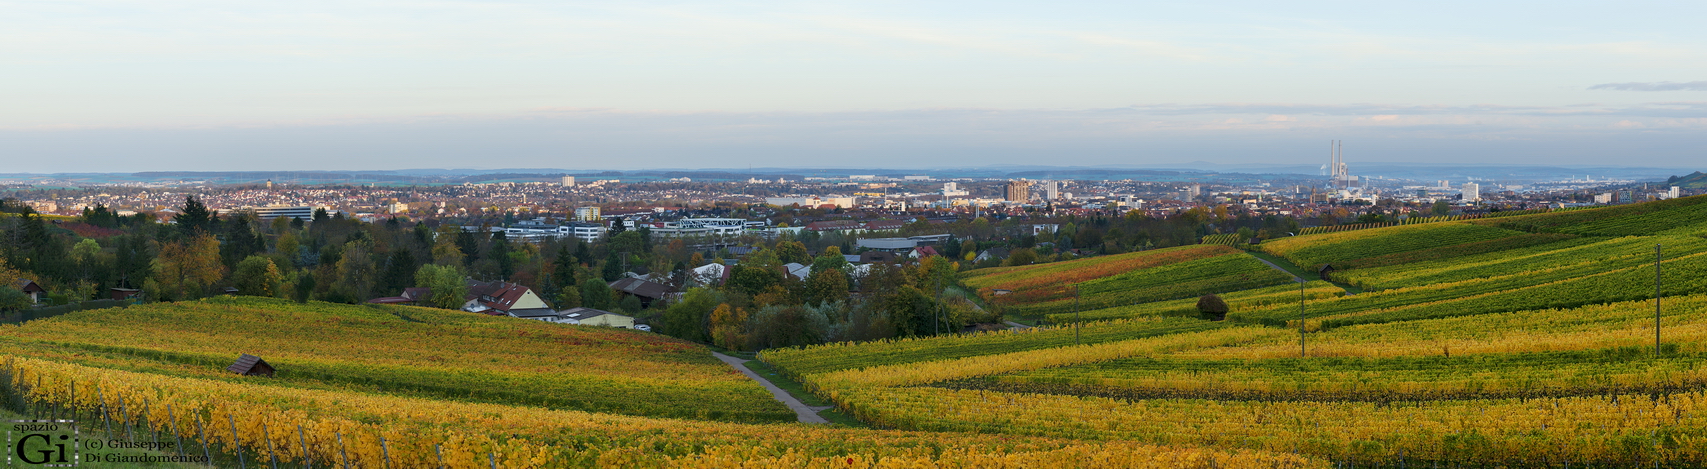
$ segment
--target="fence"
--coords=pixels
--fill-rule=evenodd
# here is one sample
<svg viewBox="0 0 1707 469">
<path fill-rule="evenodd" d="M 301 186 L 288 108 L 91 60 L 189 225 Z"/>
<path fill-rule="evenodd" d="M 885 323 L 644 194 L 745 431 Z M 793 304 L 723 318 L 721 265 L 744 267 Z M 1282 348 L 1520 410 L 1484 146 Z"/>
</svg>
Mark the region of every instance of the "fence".
<svg viewBox="0 0 1707 469">
<path fill-rule="evenodd" d="M 104 299 L 106 300 L 93 300 L 63 305 L 28 309 L 12 312 L 7 312 L 0 316 L 0 323 L 20 323 L 32 320 L 52 317 L 81 310 L 123 307 L 130 305 L 131 301 Z"/>
</svg>

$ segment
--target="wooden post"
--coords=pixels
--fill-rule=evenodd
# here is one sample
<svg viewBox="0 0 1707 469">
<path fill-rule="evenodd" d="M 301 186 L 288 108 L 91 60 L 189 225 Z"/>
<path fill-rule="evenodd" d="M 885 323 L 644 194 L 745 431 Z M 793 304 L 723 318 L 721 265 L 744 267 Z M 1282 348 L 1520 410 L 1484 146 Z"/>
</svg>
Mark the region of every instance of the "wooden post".
<svg viewBox="0 0 1707 469">
<path fill-rule="evenodd" d="M 334 433 L 340 446 L 340 456 L 342 461 L 342 465 L 344 469 L 349 469 L 349 463 L 347 458 L 347 454 L 346 447 L 341 437 L 341 433 Z"/>
<path fill-rule="evenodd" d="M 442 444 L 435 444 L 435 454 L 437 458 L 438 462 L 438 468 L 443 469 L 444 465 L 442 454 Z"/>
<path fill-rule="evenodd" d="M 495 462 L 495 454 L 490 452 L 489 453 L 489 462 L 491 469 L 497 469 L 497 466 Z"/>
</svg>

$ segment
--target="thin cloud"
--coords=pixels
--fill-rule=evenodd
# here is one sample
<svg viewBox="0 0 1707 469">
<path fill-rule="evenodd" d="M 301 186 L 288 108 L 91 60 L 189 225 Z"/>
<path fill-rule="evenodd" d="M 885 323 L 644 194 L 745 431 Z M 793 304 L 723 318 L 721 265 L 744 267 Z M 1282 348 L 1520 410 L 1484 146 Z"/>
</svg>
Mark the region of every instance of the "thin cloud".
<svg viewBox="0 0 1707 469">
<path fill-rule="evenodd" d="M 1643 82 L 1609 83 L 1593 85 L 1587 89 L 1594 90 L 1648 91 L 1707 91 L 1707 81 L 1694 81 L 1692 82 L 1657 82 L 1647 83 Z"/>
</svg>

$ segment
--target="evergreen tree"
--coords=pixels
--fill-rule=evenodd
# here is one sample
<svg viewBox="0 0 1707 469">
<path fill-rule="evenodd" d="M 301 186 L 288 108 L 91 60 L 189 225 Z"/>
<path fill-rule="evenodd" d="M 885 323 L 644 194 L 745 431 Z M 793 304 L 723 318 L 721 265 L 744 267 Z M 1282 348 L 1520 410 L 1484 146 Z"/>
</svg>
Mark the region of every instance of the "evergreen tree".
<svg viewBox="0 0 1707 469">
<path fill-rule="evenodd" d="M 208 210 L 204 204 L 192 196 L 186 196 L 186 201 L 180 213 L 174 216 L 174 220 L 182 235 L 187 238 L 195 237 L 199 232 L 204 233 L 211 232 L 212 224 L 216 214 Z"/>
<path fill-rule="evenodd" d="M 404 289 L 414 286 L 415 273 L 418 269 L 415 256 L 407 250 L 401 249 L 395 249 L 388 258 L 381 282 L 382 293 L 389 294 L 399 293 Z"/>
</svg>

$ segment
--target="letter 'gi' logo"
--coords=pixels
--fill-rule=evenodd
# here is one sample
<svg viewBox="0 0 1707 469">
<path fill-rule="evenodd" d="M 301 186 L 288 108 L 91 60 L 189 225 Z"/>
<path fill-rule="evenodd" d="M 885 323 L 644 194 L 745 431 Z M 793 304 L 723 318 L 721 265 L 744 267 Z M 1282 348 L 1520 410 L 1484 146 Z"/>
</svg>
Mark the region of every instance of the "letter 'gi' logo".
<svg viewBox="0 0 1707 469">
<path fill-rule="evenodd" d="M 7 433 L 7 466 L 74 467 L 81 461 L 77 456 L 78 440 L 74 422 L 66 420 L 37 420 L 33 421 L 11 421 Z"/>
</svg>

